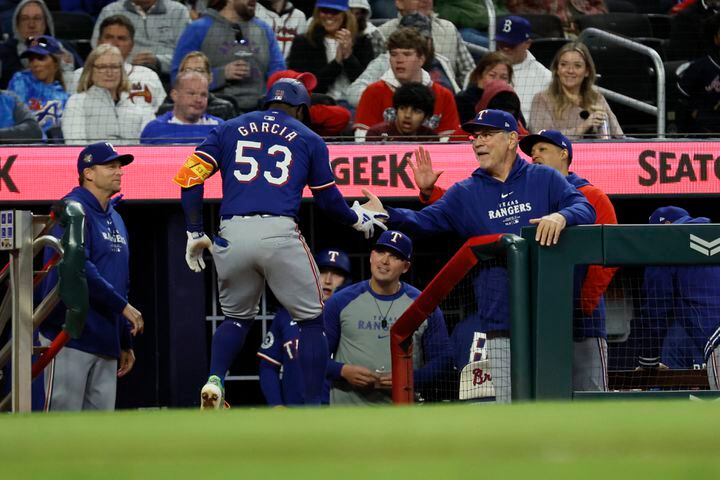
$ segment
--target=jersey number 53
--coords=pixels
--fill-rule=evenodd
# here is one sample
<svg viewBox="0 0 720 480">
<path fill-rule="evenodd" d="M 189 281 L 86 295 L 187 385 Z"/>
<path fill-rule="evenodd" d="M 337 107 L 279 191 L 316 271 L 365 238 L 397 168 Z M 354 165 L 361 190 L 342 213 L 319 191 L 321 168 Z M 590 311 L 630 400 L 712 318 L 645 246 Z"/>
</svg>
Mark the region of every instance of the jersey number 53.
<svg viewBox="0 0 720 480">
<path fill-rule="evenodd" d="M 260 174 L 259 163 L 257 159 L 252 156 L 252 151 L 260 151 L 265 153 L 266 155 L 279 158 L 276 162 L 272 171 L 266 171 L 262 172 L 263 178 L 269 183 L 275 186 L 281 186 L 288 182 L 289 176 L 289 169 L 292 162 L 292 153 L 286 146 L 280 145 L 273 145 L 265 150 L 261 142 L 247 141 L 237 141 L 235 158 L 235 162 L 240 165 L 247 165 L 250 169 L 244 168 L 245 174 L 238 169 L 234 171 L 234 175 L 237 180 L 242 183 L 249 183 L 255 180 Z"/>
</svg>

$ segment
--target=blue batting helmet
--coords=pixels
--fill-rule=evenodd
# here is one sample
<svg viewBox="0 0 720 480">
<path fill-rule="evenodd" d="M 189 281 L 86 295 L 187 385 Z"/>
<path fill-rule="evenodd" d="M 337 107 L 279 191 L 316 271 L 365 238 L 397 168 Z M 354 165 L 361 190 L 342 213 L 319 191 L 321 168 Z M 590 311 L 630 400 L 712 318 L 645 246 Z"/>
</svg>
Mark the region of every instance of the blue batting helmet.
<svg viewBox="0 0 720 480">
<path fill-rule="evenodd" d="M 268 90 L 263 101 L 263 108 L 267 109 L 269 104 L 273 102 L 282 103 L 293 106 L 304 106 L 305 116 L 304 122 L 309 123 L 309 110 L 311 103 L 310 95 L 303 83 L 295 79 L 289 78 L 281 78 L 274 83 Z"/>
<path fill-rule="evenodd" d="M 337 249 L 327 249 L 318 253 L 315 258 L 317 264 L 319 268 L 330 268 L 338 270 L 344 273 L 349 278 L 351 275 L 351 265 L 349 256 L 344 251 Z"/>
</svg>

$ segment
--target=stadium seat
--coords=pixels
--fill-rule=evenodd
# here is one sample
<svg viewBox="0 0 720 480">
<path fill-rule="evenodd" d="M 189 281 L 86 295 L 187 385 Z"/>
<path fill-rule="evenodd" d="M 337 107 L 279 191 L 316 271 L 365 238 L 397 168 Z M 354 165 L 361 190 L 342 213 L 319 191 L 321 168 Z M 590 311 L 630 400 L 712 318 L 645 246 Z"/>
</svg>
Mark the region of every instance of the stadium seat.
<svg viewBox="0 0 720 480">
<path fill-rule="evenodd" d="M 57 39 L 72 40 L 91 40 L 95 22 L 91 16 L 85 13 L 79 12 L 71 12 L 53 11 L 51 13 L 55 27 L 55 35 Z"/>
<path fill-rule="evenodd" d="M 653 37 L 653 31 L 649 19 L 645 15 L 633 13 L 610 13 L 601 15 L 581 15 L 576 17 L 575 21 L 580 31 L 590 28 L 595 28 L 625 36 L 630 38 L 643 37 Z"/>
<path fill-rule="evenodd" d="M 670 38 L 672 17 L 669 15 L 653 13 L 646 14 L 646 15 L 651 25 L 652 33 L 652 37 L 666 40 Z"/>
<path fill-rule="evenodd" d="M 557 51 L 564 45 L 571 40 L 564 38 L 541 38 L 533 40 L 530 51 L 535 58 L 541 63 L 549 69 Z"/>
<path fill-rule="evenodd" d="M 605 0 L 606 6 L 608 7 L 608 11 L 612 13 L 634 13 L 638 11 L 634 3 L 627 0 Z"/>
<path fill-rule="evenodd" d="M 523 14 L 521 16 L 530 22 L 533 38 L 562 38 L 565 36 L 562 22 L 558 16 L 547 14 Z"/>
</svg>

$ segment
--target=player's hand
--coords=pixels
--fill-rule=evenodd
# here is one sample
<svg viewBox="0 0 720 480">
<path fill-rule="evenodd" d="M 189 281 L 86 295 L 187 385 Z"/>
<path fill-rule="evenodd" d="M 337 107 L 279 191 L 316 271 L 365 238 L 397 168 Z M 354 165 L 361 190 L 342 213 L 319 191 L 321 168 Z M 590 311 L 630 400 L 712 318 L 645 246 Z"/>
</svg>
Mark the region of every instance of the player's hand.
<svg viewBox="0 0 720 480">
<path fill-rule="evenodd" d="M 384 230 L 388 230 L 384 223 L 389 217 L 379 198 L 367 190 L 363 189 L 362 191 L 369 200 L 361 206 L 356 200 L 351 208 L 357 214 L 357 222 L 352 226 L 357 230 L 364 233 L 366 239 L 372 238 L 374 232 L 374 228 L 378 227 Z"/>
<path fill-rule="evenodd" d="M 205 263 L 202 257 L 204 249 L 211 248 L 212 243 L 208 236 L 203 232 L 187 232 L 188 241 L 187 242 L 185 259 L 190 269 L 195 272 L 201 272 L 205 267 Z"/>
<path fill-rule="evenodd" d="M 122 377 L 131 371 L 134 365 L 136 359 L 134 353 L 133 348 L 128 350 L 121 350 L 120 355 L 119 363 L 119 367 L 117 373 L 117 377 Z"/>
<path fill-rule="evenodd" d="M 430 153 L 422 147 L 421 147 L 415 151 L 415 164 L 412 161 L 408 162 L 413 173 L 415 183 L 420 192 L 425 198 L 429 198 L 433 191 L 435 184 L 443 171 L 433 171 Z"/>
<path fill-rule="evenodd" d="M 566 227 L 566 218 L 561 214 L 556 212 L 539 218 L 531 219 L 529 223 L 538 225 L 535 240 L 539 242 L 541 246 L 549 246 L 557 244 L 561 231 Z"/>
<path fill-rule="evenodd" d="M 392 374 L 389 372 L 383 372 L 385 373 L 380 373 L 378 379 L 375 384 L 375 388 L 378 389 L 388 390 L 392 389 Z"/>
<path fill-rule="evenodd" d="M 142 313 L 130 304 L 128 303 L 122 311 L 122 315 L 132 324 L 131 333 L 134 336 L 144 331 L 144 321 L 142 315 Z"/>
<path fill-rule="evenodd" d="M 248 77 L 250 74 L 250 68 L 249 64 L 245 61 L 241 60 L 236 60 L 229 63 L 224 67 L 224 72 L 226 80 L 241 80 Z"/>
<path fill-rule="evenodd" d="M 378 375 L 373 372 L 369 369 L 363 366 L 358 365 L 344 364 L 341 370 L 341 376 L 351 385 L 358 388 L 364 388 L 373 387 L 379 379 Z"/>
</svg>

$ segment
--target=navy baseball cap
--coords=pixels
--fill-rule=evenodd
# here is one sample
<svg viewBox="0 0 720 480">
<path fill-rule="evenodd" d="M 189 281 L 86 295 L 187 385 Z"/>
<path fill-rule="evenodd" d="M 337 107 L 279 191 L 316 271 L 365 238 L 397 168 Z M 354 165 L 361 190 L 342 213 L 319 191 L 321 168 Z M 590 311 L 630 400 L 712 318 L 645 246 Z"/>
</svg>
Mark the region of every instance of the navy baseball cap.
<svg viewBox="0 0 720 480">
<path fill-rule="evenodd" d="M 685 223 L 692 218 L 686 210 L 675 206 L 667 206 L 656 209 L 649 218 L 649 224 L 663 224 L 667 221 L 674 223 Z"/>
<path fill-rule="evenodd" d="M 349 10 L 348 0 L 318 0 L 315 5 L 316 8 L 326 8 L 335 10 L 340 11 L 345 11 Z"/>
<path fill-rule="evenodd" d="M 528 135 L 519 142 L 519 145 L 522 151 L 529 156 L 531 156 L 532 149 L 535 144 L 541 142 L 550 143 L 562 149 L 567 149 L 569 164 L 572 160 L 573 153 L 572 150 L 572 143 L 561 132 L 554 130 L 541 130 L 536 134 Z"/>
<path fill-rule="evenodd" d="M 344 251 L 337 249 L 328 249 L 320 252 L 315 256 L 315 261 L 319 268 L 330 268 L 338 270 L 342 272 L 347 276 L 351 276 L 351 269 L 350 258 Z"/>
<path fill-rule="evenodd" d="M 530 39 L 531 27 L 530 22 L 525 18 L 518 16 L 510 16 L 502 18 L 498 18 L 496 26 L 496 41 L 506 44 L 514 46 L 524 42 Z"/>
<path fill-rule="evenodd" d="M 412 255 L 413 246 L 410 237 L 399 231 L 387 230 L 381 234 L 376 243 L 374 249 L 378 249 L 379 247 L 390 250 L 398 254 L 403 260 L 409 260 Z"/>
<path fill-rule="evenodd" d="M 119 160 L 123 166 L 127 165 L 134 160 L 133 154 L 119 154 L 111 144 L 107 142 L 98 142 L 87 146 L 81 151 L 78 157 L 77 166 L 78 173 L 81 174 L 85 168 L 89 168 L 98 165 L 102 165 L 111 162 L 115 160 Z"/>
<path fill-rule="evenodd" d="M 24 58 L 32 54 L 45 56 L 48 55 L 58 55 L 62 53 L 62 48 L 59 42 L 54 37 L 47 35 L 40 35 L 40 36 L 30 38 L 27 44 L 28 48 L 19 57 Z"/>
<path fill-rule="evenodd" d="M 473 135 L 479 127 L 488 127 L 506 131 L 507 132 L 517 132 L 517 123 L 514 117 L 509 113 L 501 110 L 491 109 L 485 109 L 487 110 L 482 110 L 471 120 L 462 125 L 463 130 Z"/>
</svg>

